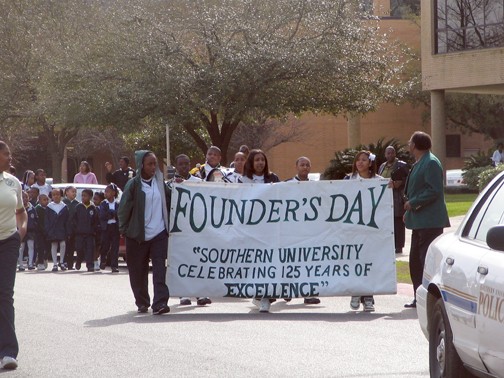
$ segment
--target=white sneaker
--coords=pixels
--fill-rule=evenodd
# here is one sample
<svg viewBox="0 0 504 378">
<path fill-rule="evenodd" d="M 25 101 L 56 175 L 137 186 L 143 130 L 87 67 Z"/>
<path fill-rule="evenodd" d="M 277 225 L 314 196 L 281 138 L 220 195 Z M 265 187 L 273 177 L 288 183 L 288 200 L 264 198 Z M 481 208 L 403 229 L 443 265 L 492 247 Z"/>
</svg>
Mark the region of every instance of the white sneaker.
<svg viewBox="0 0 504 378">
<path fill-rule="evenodd" d="M 94 260 L 94 269 L 95 271 L 99 271 L 100 269 L 100 263 L 97 259 L 95 262 Z"/>
<path fill-rule="evenodd" d="M 12 370 L 17 368 L 18 367 L 18 363 L 16 359 L 12 357 L 6 356 L 1 360 L 0 364 L 0 368 Z"/>
<path fill-rule="evenodd" d="M 38 264 L 37 269 L 37 270 L 42 271 L 46 269 L 45 265 L 43 264 Z"/>
<path fill-rule="evenodd" d="M 365 297 L 364 300 L 364 311 L 367 312 L 373 312 L 375 311 L 374 302 L 373 298 L 371 297 Z"/>
<path fill-rule="evenodd" d="M 350 306 L 352 310 L 359 310 L 360 306 L 360 297 L 358 296 L 353 296 L 351 297 Z"/>
<path fill-rule="evenodd" d="M 269 311 L 271 304 L 268 298 L 264 298 L 260 300 L 259 312 L 265 313 L 269 312 Z"/>
</svg>

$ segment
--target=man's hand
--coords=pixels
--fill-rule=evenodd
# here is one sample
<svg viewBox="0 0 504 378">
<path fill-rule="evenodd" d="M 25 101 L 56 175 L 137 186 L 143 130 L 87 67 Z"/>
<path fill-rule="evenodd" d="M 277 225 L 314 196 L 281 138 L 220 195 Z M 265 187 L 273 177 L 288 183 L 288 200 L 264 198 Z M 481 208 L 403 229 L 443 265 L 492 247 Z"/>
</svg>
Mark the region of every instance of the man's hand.
<svg viewBox="0 0 504 378">
<path fill-rule="evenodd" d="M 107 170 L 110 173 L 111 172 L 113 167 L 111 163 L 107 161 L 105 164 L 105 166 Z"/>
<path fill-rule="evenodd" d="M 404 210 L 409 211 L 411 210 L 411 205 L 409 201 L 405 202 L 404 206 Z"/>
</svg>

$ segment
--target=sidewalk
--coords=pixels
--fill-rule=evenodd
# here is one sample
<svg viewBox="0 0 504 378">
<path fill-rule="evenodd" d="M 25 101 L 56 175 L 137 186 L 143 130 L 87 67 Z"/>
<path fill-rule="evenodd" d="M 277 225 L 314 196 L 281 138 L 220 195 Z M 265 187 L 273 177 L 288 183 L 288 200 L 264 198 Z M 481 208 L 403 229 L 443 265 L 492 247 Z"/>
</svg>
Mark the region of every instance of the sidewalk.
<svg viewBox="0 0 504 378">
<path fill-rule="evenodd" d="M 406 229 L 405 243 L 405 247 L 402 254 L 396 254 L 396 261 L 404 261 L 409 262 L 409 257 L 411 241 L 411 230 Z M 464 220 L 465 215 L 450 217 L 450 222 L 451 226 L 444 229 L 444 233 L 455 231 L 457 230 L 460 224 Z"/>
</svg>

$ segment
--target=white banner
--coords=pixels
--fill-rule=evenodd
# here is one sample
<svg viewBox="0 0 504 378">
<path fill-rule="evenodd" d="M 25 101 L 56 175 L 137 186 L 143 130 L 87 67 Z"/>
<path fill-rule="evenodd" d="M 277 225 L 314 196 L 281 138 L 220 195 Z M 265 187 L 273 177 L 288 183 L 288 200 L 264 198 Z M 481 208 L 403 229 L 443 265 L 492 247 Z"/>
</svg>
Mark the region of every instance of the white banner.
<svg viewBox="0 0 504 378">
<path fill-rule="evenodd" d="M 388 180 L 342 180 L 340 181 L 292 182 L 272 184 L 189 183 L 175 184 L 172 193 L 167 281 L 171 296 L 193 296 L 251 298 L 258 297 L 281 298 L 320 296 L 339 296 L 396 293 L 395 253 L 393 235 L 393 209 L 392 190 L 386 187 Z"/>
</svg>

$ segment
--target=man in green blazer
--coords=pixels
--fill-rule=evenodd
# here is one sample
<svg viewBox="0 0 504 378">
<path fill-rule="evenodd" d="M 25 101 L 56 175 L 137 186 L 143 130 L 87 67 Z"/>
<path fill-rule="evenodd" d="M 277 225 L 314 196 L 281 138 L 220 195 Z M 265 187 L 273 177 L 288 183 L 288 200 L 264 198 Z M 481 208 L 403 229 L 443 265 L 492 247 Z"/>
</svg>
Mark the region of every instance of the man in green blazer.
<svg viewBox="0 0 504 378">
<path fill-rule="evenodd" d="M 421 286 L 426 253 L 429 246 L 435 238 L 443 233 L 443 228 L 450 226 L 449 220 L 444 197 L 443 174 L 443 169 L 437 157 L 430 152 L 432 142 L 429 135 L 420 131 L 415 131 L 408 142 L 410 153 L 414 156 L 415 160 L 406 182 L 405 191 L 406 201 L 404 205 L 405 213 L 405 226 L 412 231 L 409 266 L 414 289 L 416 296 L 416 289 Z M 416 308 L 416 298 L 410 303 L 405 304 L 405 308 Z"/>
</svg>

